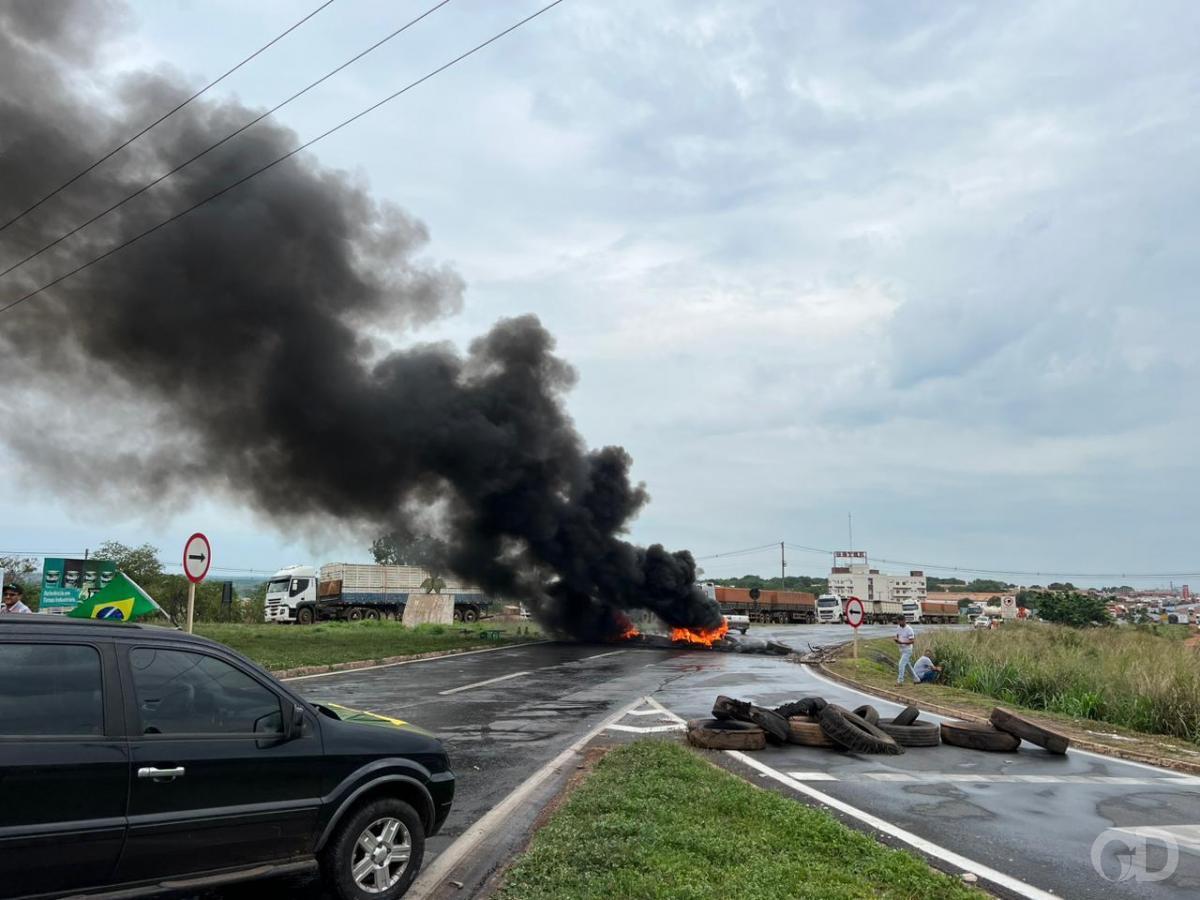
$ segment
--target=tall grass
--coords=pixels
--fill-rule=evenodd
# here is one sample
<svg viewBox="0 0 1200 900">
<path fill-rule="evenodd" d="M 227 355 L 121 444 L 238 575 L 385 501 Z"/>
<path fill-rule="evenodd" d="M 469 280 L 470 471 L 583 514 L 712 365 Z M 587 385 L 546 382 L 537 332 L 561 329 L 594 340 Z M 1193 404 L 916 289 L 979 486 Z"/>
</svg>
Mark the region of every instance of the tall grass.
<svg viewBox="0 0 1200 900">
<path fill-rule="evenodd" d="M 918 643 L 944 670 L 944 678 L 949 685 L 993 697 L 1005 703 L 1118 725 L 1142 732 L 1169 735 L 1200 744 L 1200 654 L 1177 639 L 1181 631 L 1138 627 L 1083 629 L 1036 623 L 1028 623 L 985 632 L 937 632 L 923 637 Z"/>
</svg>

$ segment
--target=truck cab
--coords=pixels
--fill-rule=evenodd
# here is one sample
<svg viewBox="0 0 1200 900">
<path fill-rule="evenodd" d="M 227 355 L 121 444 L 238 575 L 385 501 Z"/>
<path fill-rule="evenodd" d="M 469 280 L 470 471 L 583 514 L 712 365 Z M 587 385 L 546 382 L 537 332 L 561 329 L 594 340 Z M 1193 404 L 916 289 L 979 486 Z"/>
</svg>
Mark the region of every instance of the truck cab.
<svg viewBox="0 0 1200 900">
<path fill-rule="evenodd" d="M 297 610 L 302 602 L 315 603 L 317 599 L 318 581 L 318 573 L 316 567 L 297 565 L 284 568 L 276 572 L 268 582 L 264 610 L 264 621 L 269 622 L 295 622 L 297 618 Z"/>
<path fill-rule="evenodd" d="M 842 619 L 842 603 L 840 598 L 832 594 L 823 594 L 817 598 L 817 623 L 840 623 Z"/>
<path fill-rule="evenodd" d="M 904 601 L 902 605 L 902 612 L 908 623 L 916 623 L 921 620 L 922 612 L 920 604 L 915 601 Z"/>
</svg>

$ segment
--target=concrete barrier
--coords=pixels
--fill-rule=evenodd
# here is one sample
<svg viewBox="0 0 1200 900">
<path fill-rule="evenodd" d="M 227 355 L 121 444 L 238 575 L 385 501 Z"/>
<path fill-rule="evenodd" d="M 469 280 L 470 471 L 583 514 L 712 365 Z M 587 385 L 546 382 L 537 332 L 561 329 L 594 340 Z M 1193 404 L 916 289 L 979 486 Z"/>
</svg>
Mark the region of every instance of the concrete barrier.
<svg viewBox="0 0 1200 900">
<path fill-rule="evenodd" d="M 448 625 L 453 622 L 453 594 L 410 594 L 404 608 L 402 621 L 405 626 L 410 627 L 422 624 L 435 624 Z"/>
</svg>

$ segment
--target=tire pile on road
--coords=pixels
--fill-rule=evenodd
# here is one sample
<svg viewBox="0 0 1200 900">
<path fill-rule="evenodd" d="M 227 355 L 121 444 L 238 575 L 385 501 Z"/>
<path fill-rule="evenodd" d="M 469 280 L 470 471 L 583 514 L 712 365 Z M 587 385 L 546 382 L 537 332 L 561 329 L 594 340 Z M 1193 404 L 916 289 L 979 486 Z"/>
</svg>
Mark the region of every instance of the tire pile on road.
<svg viewBox="0 0 1200 900">
<path fill-rule="evenodd" d="M 1012 753 L 1025 739 L 1055 754 L 1066 754 L 1069 739 L 999 707 L 992 711 L 989 723 L 950 721 L 941 724 L 919 720 L 920 709 L 910 705 L 892 719 L 881 719 L 877 710 L 868 704 L 849 711 L 820 697 L 807 697 L 770 709 L 720 694 L 713 705 L 712 718 L 688 721 L 687 740 L 696 747 L 720 750 L 761 750 L 769 743 L 777 745 L 790 744 L 827 748 L 866 754 L 900 755 L 908 748 L 937 747 L 940 743 L 980 750 Z"/>
</svg>

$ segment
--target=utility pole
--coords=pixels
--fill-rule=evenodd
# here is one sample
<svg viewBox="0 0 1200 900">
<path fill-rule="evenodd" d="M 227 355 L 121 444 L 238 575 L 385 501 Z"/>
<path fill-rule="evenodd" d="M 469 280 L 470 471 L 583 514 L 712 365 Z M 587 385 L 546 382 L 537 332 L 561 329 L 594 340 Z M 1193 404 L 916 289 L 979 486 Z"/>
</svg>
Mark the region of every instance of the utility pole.
<svg viewBox="0 0 1200 900">
<path fill-rule="evenodd" d="M 786 590 L 786 570 L 785 547 L 784 542 L 780 540 L 781 562 L 781 590 Z"/>
<path fill-rule="evenodd" d="M 852 517 L 852 513 L 848 513 L 849 549 L 853 551 L 853 540 Z"/>
</svg>

